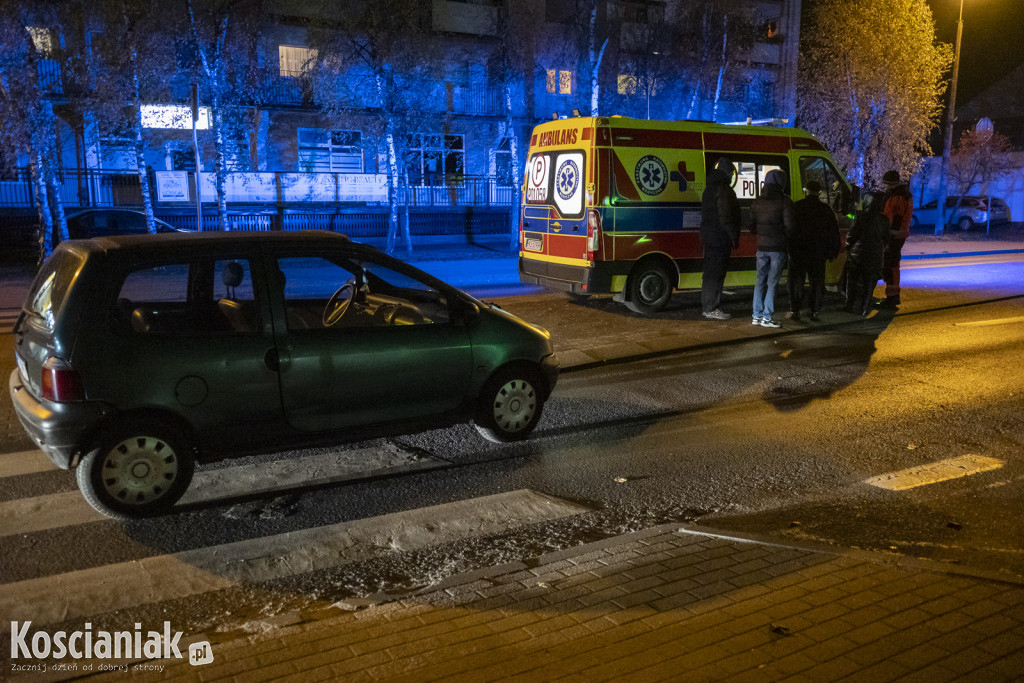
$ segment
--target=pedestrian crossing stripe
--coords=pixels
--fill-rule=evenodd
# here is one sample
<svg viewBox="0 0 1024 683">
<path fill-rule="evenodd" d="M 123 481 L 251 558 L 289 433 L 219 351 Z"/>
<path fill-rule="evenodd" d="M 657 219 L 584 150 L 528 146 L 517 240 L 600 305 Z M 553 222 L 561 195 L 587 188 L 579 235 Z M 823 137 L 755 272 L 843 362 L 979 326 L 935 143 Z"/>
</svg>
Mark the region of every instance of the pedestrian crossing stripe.
<svg viewBox="0 0 1024 683">
<path fill-rule="evenodd" d="M 247 495 L 265 495 L 283 491 L 403 472 L 421 471 L 446 466 L 444 461 L 409 453 L 396 446 L 336 451 L 317 455 L 197 471 L 189 488 L 178 505 L 205 503 Z M 66 527 L 107 519 L 88 504 L 78 490 L 0 502 L 0 537 Z M 0 477 L 57 469 L 40 451 L 16 453 L 0 456 Z"/>
<path fill-rule="evenodd" d="M 901 491 L 936 483 L 943 482 L 1003 467 L 1005 463 L 999 459 L 979 455 L 969 454 L 963 456 L 952 458 L 869 478 L 864 483 L 881 488 L 897 491 Z"/>
<path fill-rule="evenodd" d="M 89 616 L 192 596 L 240 585 L 249 585 L 368 560 L 392 552 L 406 552 L 440 544 L 506 532 L 514 528 L 582 513 L 589 509 L 570 502 L 525 489 L 386 515 L 274 535 L 15 582 L 0 586 L 0 612 L 7 621 L 32 621 L 36 627 Z"/>
</svg>

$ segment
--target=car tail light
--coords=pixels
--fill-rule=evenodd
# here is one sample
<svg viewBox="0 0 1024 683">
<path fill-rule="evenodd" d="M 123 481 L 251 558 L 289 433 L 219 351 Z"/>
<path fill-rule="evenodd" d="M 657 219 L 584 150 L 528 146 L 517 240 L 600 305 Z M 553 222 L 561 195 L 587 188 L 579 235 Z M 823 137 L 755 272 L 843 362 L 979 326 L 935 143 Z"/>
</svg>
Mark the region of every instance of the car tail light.
<svg viewBox="0 0 1024 683">
<path fill-rule="evenodd" d="M 595 254 L 600 251 L 600 239 L 601 221 L 599 212 L 595 209 L 588 209 L 587 230 L 586 260 L 595 260 Z"/>
<path fill-rule="evenodd" d="M 80 376 L 65 360 L 55 357 L 50 357 L 43 365 L 40 386 L 42 398 L 55 402 L 69 402 L 85 400 L 84 391 Z"/>
</svg>

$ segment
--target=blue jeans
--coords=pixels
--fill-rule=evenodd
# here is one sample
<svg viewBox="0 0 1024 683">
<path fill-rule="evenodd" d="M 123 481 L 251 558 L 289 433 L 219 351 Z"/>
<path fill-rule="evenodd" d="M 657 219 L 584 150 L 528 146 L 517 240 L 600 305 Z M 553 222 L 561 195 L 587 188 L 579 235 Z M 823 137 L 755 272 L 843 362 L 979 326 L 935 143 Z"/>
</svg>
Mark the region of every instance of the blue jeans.
<svg viewBox="0 0 1024 683">
<path fill-rule="evenodd" d="M 763 318 L 771 319 L 774 312 L 774 301 L 775 291 L 787 262 L 787 252 L 777 252 L 757 251 L 756 256 L 756 282 L 753 297 L 753 309 L 752 318 L 757 319 Z"/>
</svg>

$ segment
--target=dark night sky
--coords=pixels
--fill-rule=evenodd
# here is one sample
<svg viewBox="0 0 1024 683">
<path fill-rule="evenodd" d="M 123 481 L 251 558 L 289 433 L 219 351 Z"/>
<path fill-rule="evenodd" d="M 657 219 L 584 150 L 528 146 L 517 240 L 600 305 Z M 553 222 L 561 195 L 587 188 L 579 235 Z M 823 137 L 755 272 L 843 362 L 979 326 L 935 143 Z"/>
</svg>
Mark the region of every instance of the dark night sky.
<svg viewBox="0 0 1024 683">
<path fill-rule="evenodd" d="M 957 101 L 959 107 L 965 104 L 974 96 L 993 84 L 1024 61 L 1024 2 L 1020 0 L 963 0 L 963 17 L 964 25 L 961 46 Z M 938 40 L 954 45 L 960 4 L 960 0 L 926 0 L 932 9 Z"/>
</svg>

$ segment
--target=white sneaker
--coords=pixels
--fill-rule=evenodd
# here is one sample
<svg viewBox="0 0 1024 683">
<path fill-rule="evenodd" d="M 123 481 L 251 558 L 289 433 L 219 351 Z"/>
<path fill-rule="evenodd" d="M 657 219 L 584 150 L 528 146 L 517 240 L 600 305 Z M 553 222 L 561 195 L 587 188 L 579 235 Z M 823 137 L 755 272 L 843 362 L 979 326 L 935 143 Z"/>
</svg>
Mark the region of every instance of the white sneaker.
<svg viewBox="0 0 1024 683">
<path fill-rule="evenodd" d="M 763 318 L 760 323 L 762 327 L 775 328 L 781 328 L 781 324 L 769 318 Z"/>
<path fill-rule="evenodd" d="M 753 325 L 758 326 L 761 324 L 762 319 L 758 317 L 753 317 L 751 321 L 752 326 Z"/>
<path fill-rule="evenodd" d="M 702 313 L 703 317 L 708 319 L 719 320 L 726 320 L 731 319 L 732 315 L 725 312 L 720 309 L 716 309 L 710 312 L 706 312 Z"/>
</svg>

